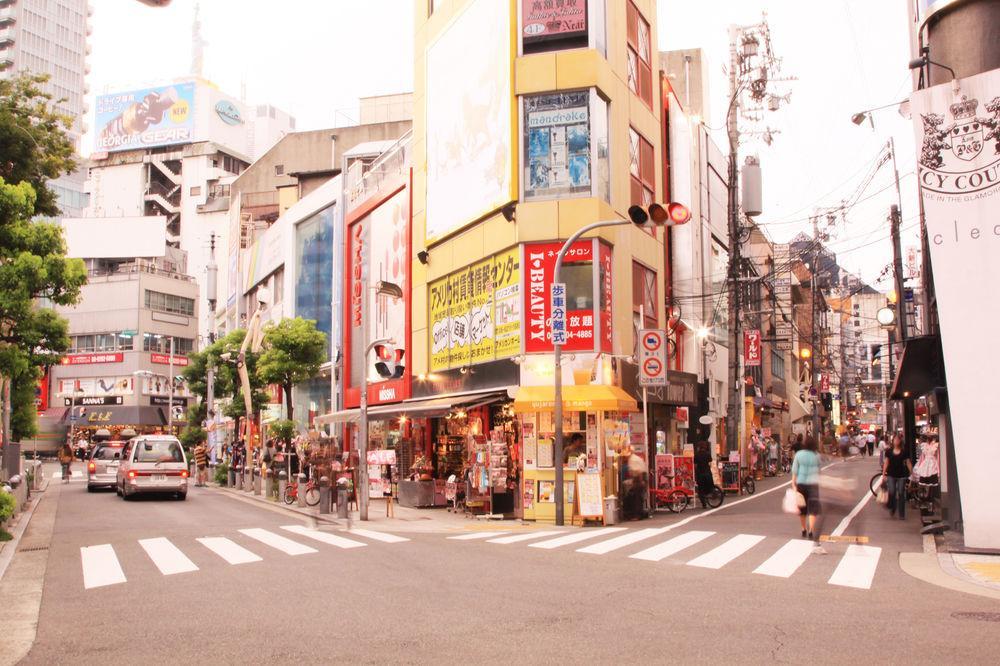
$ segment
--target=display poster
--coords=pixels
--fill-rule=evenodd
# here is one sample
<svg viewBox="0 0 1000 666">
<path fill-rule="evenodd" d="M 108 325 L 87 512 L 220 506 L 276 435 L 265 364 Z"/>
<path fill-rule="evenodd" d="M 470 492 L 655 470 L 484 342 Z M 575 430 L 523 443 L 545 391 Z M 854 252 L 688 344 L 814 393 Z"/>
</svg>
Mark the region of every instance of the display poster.
<svg viewBox="0 0 1000 666">
<path fill-rule="evenodd" d="M 578 514 L 582 517 L 604 519 L 604 509 L 601 474 L 579 473 L 576 476 L 577 494 L 579 505 Z"/>
<path fill-rule="evenodd" d="M 524 510 L 532 509 L 534 504 L 535 490 L 535 483 L 534 479 L 525 479 L 523 482 L 523 491 L 522 498 Z"/>
<path fill-rule="evenodd" d="M 396 465 L 396 451 L 393 449 L 380 449 L 378 450 L 369 450 L 366 455 L 367 461 L 369 465 Z"/>
<path fill-rule="evenodd" d="M 525 96 L 523 126 L 525 130 L 524 199 L 553 198 L 591 192 L 591 147 L 590 143 L 589 90 L 574 91 Z"/>
<path fill-rule="evenodd" d="M 587 32 L 587 0 L 521 0 L 521 27 L 523 44 L 529 44 L 534 42 L 586 36 Z"/>
<path fill-rule="evenodd" d="M 564 503 L 571 505 L 575 503 L 575 491 L 576 485 L 575 480 L 563 481 L 564 491 Z"/>
<path fill-rule="evenodd" d="M 673 463 L 674 469 L 674 475 L 673 486 L 680 486 L 687 489 L 692 493 L 696 493 L 696 487 L 694 473 L 694 460 L 692 456 L 683 455 L 685 456 L 674 457 Z"/>
<path fill-rule="evenodd" d="M 673 454 L 657 454 L 655 457 L 655 486 L 660 489 L 667 489 L 673 487 L 674 483 L 675 466 Z"/>
<path fill-rule="evenodd" d="M 525 468 L 534 468 L 537 458 L 537 447 L 534 416 L 525 416 L 522 422 L 521 433 L 522 439 L 523 459 Z"/>
<path fill-rule="evenodd" d="M 585 240 L 574 243 L 564 257 L 564 269 L 560 279 L 567 284 L 566 343 L 562 346 L 563 352 L 582 351 L 597 351 L 596 337 L 599 312 L 595 307 L 593 276 L 594 247 L 601 244 L 594 240 Z M 553 352 L 550 326 L 551 316 L 550 292 L 553 279 L 555 260 L 562 246 L 559 242 L 524 245 L 524 270 L 526 287 L 524 297 L 525 336 L 524 345 L 526 353 Z M 607 325 L 609 340 L 611 335 L 611 323 L 609 315 Z M 569 266 L 577 266 L 573 271 L 564 270 Z M 583 267 L 588 265 L 590 269 L 589 274 Z M 610 297 L 607 310 L 610 315 Z"/>
<path fill-rule="evenodd" d="M 538 412 L 538 432 L 539 436 L 554 433 L 553 412 Z"/>
<path fill-rule="evenodd" d="M 598 472 L 600 468 L 599 457 L 599 444 L 598 431 L 596 421 L 596 415 L 592 413 L 587 413 L 586 443 L 587 452 L 586 469 L 587 472 Z"/>
<path fill-rule="evenodd" d="M 550 480 L 538 480 L 538 503 L 555 503 L 554 492 L 555 482 Z"/>
<path fill-rule="evenodd" d="M 549 468 L 554 467 L 554 443 L 552 439 L 545 438 L 538 440 L 537 449 L 537 466 L 540 468 Z"/>
</svg>

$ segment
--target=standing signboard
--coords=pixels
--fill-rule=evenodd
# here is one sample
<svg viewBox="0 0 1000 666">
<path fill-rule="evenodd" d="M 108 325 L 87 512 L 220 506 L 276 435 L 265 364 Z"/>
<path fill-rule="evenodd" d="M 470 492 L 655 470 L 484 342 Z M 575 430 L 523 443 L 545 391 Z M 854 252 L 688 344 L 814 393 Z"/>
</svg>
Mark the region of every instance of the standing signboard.
<svg viewBox="0 0 1000 666">
<path fill-rule="evenodd" d="M 582 518 L 604 520 L 604 508 L 602 486 L 602 478 L 600 473 L 578 473 L 576 476 L 578 509 L 577 514 Z"/>
<path fill-rule="evenodd" d="M 658 329 L 642 329 L 639 333 L 639 384 L 644 387 L 653 386 L 667 386 L 667 372 L 666 335 L 665 331 Z"/>
</svg>

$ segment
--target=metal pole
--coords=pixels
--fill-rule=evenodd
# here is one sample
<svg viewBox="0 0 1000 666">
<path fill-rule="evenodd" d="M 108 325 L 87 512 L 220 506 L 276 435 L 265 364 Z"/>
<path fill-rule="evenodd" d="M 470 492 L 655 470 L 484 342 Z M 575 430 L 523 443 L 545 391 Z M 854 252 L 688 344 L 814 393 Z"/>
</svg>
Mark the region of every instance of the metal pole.
<svg viewBox="0 0 1000 666">
<path fill-rule="evenodd" d="M 168 405 L 167 428 L 168 434 L 172 434 L 173 411 L 173 397 L 174 393 L 173 382 L 173 367 L 174 345 L 174 337 L 170 336 L 168 368 Z"/>
<path fill-rule="evenodd" d="M 818 218 L 813 216 L 813 253 L 810 284 L 811 296 L 811 329 L 810 333 L 811 343 L 811 386 L 813 395 L 815 399 L 812 412 L 813 436 L 817 441 L 820 445 L 820 419 L 819 415 L 820 395 L 817 386 L 817 371 L 819 366 L 818 349 L 817 320 L 816 316 L 817 302 L 818 258 L 819 253 Z"/>
<path fill-rule="evenodd" d="M 561 365 L 562 345 L 553 343 L 555 372 L 554 383 L 554 422 L 555 432 L 554 453 L 555 477 L 555 525 L 564 525 L 564 499 L 563 484 L 564 472 L 562 459 L 564 434 L 563 429 L 562 375 Z M 632 223 L 628 220 L 612 220 L 596 222 L 583 227 L 570 237 L 563 245 L 558 252 L 553 273 L 553 283 L 561 282 L 561 271 L 564 257 L 573 243 L 586 233 L 601 227 L 627 225 Z"/>
</svg>

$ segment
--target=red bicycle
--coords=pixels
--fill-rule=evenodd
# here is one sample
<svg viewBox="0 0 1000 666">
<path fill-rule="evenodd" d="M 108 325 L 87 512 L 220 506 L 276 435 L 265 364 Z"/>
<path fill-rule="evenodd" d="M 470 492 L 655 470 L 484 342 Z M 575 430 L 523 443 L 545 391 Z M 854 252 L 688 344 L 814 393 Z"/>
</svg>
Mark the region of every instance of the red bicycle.
<svg viewBox="0 0 1000 666">
<path fill-rule="evenodd" d="M 695 499 L 696 493 L 684 486 L 674 484 L 674 476 L 666 477 L 670 480 L 671 486 L 667 488 L 650 488 L 650 504 L 654 511 L 661 507 L 665 507 L 673 513 L 679 513 L 685 510 Z M 703 499 L 704 503 L 711 508 L 716 508 L 724 502 L 724 493 L 720 487 L 715 485 L 712 489 Z"/>
<path fill-rule="evenodd" d="M 305 491 L 305 503 L 309 506 L 314 506 L 318 504 L 320 499 L 320 494 L 318 488 L 313 480 L 307 480 Z M 298 499 L 299 485 L 297 482 L 286 484 L 284 496 L 283 498 L 285 503 L 290 505 L 295 503 Z"/>
</svg>

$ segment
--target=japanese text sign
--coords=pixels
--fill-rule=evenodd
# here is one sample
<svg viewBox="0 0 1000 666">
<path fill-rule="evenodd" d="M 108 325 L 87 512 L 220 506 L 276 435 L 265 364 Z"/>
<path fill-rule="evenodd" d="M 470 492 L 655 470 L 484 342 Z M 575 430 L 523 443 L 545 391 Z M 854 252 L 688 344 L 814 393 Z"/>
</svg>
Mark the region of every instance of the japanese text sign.
<svg viewBox="0 0 1000 666">
<path fill-rule="evenodd" d="M 747 367 L 760 366 L 762 358 L 761 333 L 759 329 L 744 330 L 744 365 Z"/>
</svg>

